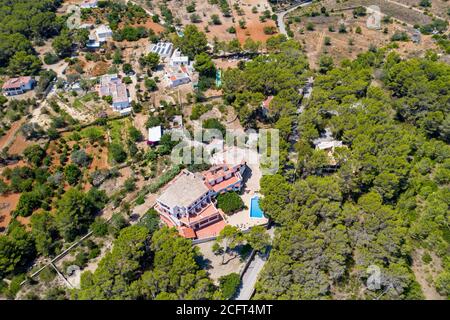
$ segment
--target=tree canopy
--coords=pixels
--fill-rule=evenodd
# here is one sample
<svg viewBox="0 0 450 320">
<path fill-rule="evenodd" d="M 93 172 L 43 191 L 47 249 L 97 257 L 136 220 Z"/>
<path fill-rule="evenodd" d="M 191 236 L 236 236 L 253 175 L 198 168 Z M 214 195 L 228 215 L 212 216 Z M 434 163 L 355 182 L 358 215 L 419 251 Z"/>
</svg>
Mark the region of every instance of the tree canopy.
<svg viewBox="0 0 450 320">
<path fill-rule="evenodd" d="M 449 201 L 444 199 L 448 193 L 448 163 L 450 149 L 439 132 L 445 117 L 441 117 L 448 106 L 448 81 L 443 82 L 448 75 L 448 66 L 425 58 L 404 60 L 381 49 L 362 54 L 352 61 L 344 61 L 340 67 L 334 67 L 315 77 L 313 95 L 306 103 L 304 111 L 292 119 L 297 120 L 300 139 L 294 145 L 299 155 L 297 161 L 282 163 L 277 175 L 263 177 L 261 181 L 261 208 L 281 226 L 275 238 L 269 260 L 262 272 L 256 287 L 255 299 L 322 299 L 333 298 L 335 294 L 349 298 L 373 298 L 382 295 L 383 299 L 422 299 L 423 295 L 410 266 L 415 247 L 422 247 L 435 252 L 442 260 L 443 272 L 436 278 L 436 287 L 442 294 L 448 294 L 448 264 L 444 256 L 449 247 L 447 234 Z M 327 173 L 317 169 L 324 165 L 318 161 L 312 142 L 328 127 L 336 139 L 342 140 L 347 147 L 336 150 L 334 155 L 338 160 L 337 168 Z M 374 291 L 367 287 L 370 266 L 377 266 L 381 273 L 381 288 Z M 384 69 L 381 78 L 385 87 L 372 86 L 371 81 L 376 76 L 375 69 Z M 291 165 L 297 169 L 294 174 L 286 175 Z"/>
<path fill-rule="evenodd" d="M 210 299 L 220 296 L 212 282 L 208 278 L 206 272 L 200 268 L 197 262 L 198 252 L 189 240 L 180 237 L 175 229 L 169 229 L 165 227 L 156 231 L 151 237 L 149 229 L 141 225 L 135 225 L 123 229 L 113 245 L 113 249 L 100 261 L 99 266 L 94 273 L 86 272 L 82 274 L 80 290 L 75 290 L 74 295 L 77 299 L 177 299 Z"/>
</svg>

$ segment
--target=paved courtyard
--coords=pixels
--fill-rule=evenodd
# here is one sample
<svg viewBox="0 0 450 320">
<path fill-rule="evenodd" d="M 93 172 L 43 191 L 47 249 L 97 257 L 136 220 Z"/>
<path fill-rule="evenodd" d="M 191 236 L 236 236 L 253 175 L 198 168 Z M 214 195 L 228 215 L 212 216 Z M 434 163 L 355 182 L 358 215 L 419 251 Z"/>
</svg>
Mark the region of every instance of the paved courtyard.
<svg viewBox="0 0 450 320">
<path fill-rule="evenodd" d="M 262 174 L 260 167 L 258 163 L 253 164 L 248 162 L 246 172 L 244 173 L 246 182 L 243 188 L 241 197 L 246 207 L 242 210 L 234 214 L 227 216 L 226 217 L 228 224 L 239 227 L 241 230 L 245 230 L 253 226 L 258 225 L 264 224 L 268 222 L 268 218 L 250 218 L 250 206 L 251 198 L 258 194 L 260 186 L 260 181 Z"/>
</svg>

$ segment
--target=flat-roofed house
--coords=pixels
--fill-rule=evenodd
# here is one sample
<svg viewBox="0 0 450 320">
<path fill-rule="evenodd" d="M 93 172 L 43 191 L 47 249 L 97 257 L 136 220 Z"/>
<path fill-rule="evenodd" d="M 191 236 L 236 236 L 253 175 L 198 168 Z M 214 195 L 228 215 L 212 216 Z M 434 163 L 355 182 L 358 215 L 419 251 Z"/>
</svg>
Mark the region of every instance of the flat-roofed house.
<svg viewBox="0 0 450 320">
<path fill-rule="evenodd" d="M 86 47 L 90 49 L 96 49 L 101 47 L 101 43 L 97 40 L 97 37 L 93 35 L 89 35 L 88 40 L 86 43 Z"/>
<path fill-rule="evenodd" d="M 9 79 L 3 84 L 2 89 L 5 95 L 9 96 L 21 94 L 25 93 L 27 91 L 32 90 L 36 82 L 32 77 L 28 76 L 20 76 L 22 77 L 11 78 Z"/>
<path fill-rule="evenodd" d="M 172 180 L 164 191 L 156 201 L 155 209 L 159 212 L 163 221 L 170 226 L 176 227 L 182 235 L 190 238 L 195 237 L 195 231 L 222 220 L 222 216 L 219 210 L 217 209 L 212 201 L 214 191 L 205 184 L 204 179 L 200 174 L 194 174 L 184 169 L 176 178 Z"/>
<path fill-rule="evenodd" d="M 185 65 L 188 65 L 189 63 L 189 58 L 186 56 L 180 56 L 176 57 L 172 57 L 170 61 L 170 66 L 173 67 Z"/>
<path fill-rule="evenodd" d="M 131 110 L 128 92 L 126 85 L 122 83 L 121 79 L 119 78 L 117 74 L 113 74 L 109 75 L 105 75 L 101 77 L 99 89 L 99 97 L 112 96 L 112 106 L 114 110 L 119 112 L 122 114 L 127 114 L 131 112 Z"/>
<path fill-rule="evenodd" d="M 156 53 L 162 58 L 167 58 L 171 57 L 173 50 L 173 44 L 169 42 L 159 42 L 155 44 L 152 44 L 150 47 L 150 52 Z"/>
<path fill-rule="evenodd" d="M 186 84 L 190 82 L 190 76 L 185 73 L 180 72 L 176 72 L 169 74 L 168 77 L 167 76 L 169 87 L 173 88 L 183 84 Z"/>
<path fill-rule="evenodd" d="M 103 25 L 103 24 L 98 26 L 98 27 L 90 31 L 89 37 L 86 46 L 89 49 L 95 49 L 100 48 L 102 44 L 112 37 L 113 33 L 109 26 Z M 88 28 L 92 29 L 92 26 Z"/>
<path fill-rule="evenodd" d="M 162 127 L 160 126 L 156 126 L 148 129 L 148 135 L 147 144 L 152 145 L 158 144 L 161 139 L 162 135 Z"/>
<path fill-rule="evenodd" d="M 171 59 L 170 57 L 169 65 L 172 67 L 178 67 L 183 65 L 188 66 L 189 64 L 189 57 L 187 56 L 183 56 L 179 50 L 177 48 L 173 53 Z"/>
<path fill-rule="evenodd" d="M 336 160 L 334 157 L 334 152 L 336 147 L 342 147 L 344 146 L 342 142 L 343 141 L 334 140 L 330 140 L 332 141 L 323 141 L 317 144 L 316 146 L 316 150 L 322 150 L 326 152 L 329 159 L 329 164 L 333 166 L 337 164 Z"/>
<path fill-rule="evenodd" d="M 173 88 L 183 84 L 189 83 L 191 80 L 189 67 L 184 65 L 180 65 L 182 66 L 176 67 L 171 72 L 167 73 L 166 78 L 167 76 L 168 86 L 171 88 Z"/>
<path fill-rule="evenodd" d="M 95 30 L 95 34 L 97 39 L 100 43 L 105 42 L 110 38 L 112 37 L 113 33 L 109 26 L 102 24 L 103 25 L 99 25 Z"/>
<path fill-rule="evenodd" d="M 86 9 L 97 8 L 98 6 L 98 0 L 84 0 L 80 5 L 80 6 L 82 9 Z"/>
</svg>

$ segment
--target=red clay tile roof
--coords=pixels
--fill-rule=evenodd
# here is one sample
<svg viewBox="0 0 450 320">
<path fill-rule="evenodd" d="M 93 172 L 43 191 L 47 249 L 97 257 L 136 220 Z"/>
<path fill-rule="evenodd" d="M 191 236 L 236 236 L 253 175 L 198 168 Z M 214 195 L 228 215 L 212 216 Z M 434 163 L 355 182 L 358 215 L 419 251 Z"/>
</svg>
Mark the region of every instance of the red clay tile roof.
<svg viewBox="0 0 450 320">
<path fill-rule="evenodd" d="M 3 89 L 7 89 L 20 88 L 22 84 L 23 85 L 27 84 L 32 78 L 29 76 L 20 76 L 22 77 L 12 78 L 8 79 L 3 85 L 2 87 Z"/>
<path fill-rule="evenodd" d="M 264 100 L 262 104 L 263 104 L 263 107 L 268 108 L 269 108 L 270 102 L 273 100 L 274 96 L 270 96 L 265 100 Z"/>
<path fill-rule="evenodd" d="M 198 213 L 194 216 L 192 216 L 188 218 L 181 218 L 180 221 L 181 221 L 187 225 L 189 225 L 196 222 L 218 214 L 218 210 L 217 209 L 213 203 L 210 203 Z"/>
<path fill-rule="evenodd" d="M 195 232 L 192 228 L 184 227 L 180 227 L 179 230 L 180 235 L 184 237 L 189 239 L 193 239 L 197 237 Z"/>
<path fill-rule="evenodd" d="M 212 189 L 216 192 L 226 189 L 231 186 L 235 184 L 241 180 L 237 176 L 233 175 L 232 177 L 219 183 L 212 186 Z"/>
</svg>

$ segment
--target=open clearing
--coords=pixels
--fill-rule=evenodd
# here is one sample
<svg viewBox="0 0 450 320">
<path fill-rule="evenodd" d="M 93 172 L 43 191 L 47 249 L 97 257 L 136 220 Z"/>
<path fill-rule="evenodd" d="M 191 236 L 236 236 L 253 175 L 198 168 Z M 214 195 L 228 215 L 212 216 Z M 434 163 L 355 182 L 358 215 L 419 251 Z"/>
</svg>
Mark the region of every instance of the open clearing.
<svg viewBox="0 0 450 320">
<path fill-rule="evenodd" d="M 205 268 L 209 274 L 211 279 L 216 283 L 218 283 L 218 279 L 222 276 L 235 272 L 238 273 L 244 268 L 245 262 L 241 260 L 239 256 L 237 256 L 226 263 L 222 265 L 222 255 L 217 255 L 213 253 L 212 248 L 214 241 L 207 242 L 196 245 L 200 250 L 203 256 L 204 260 Z"/>
<path fill-rule="evenodd" d="M 0 195 L 0 233 L 4 231 L 5 229 L 9 224 L 11 220 L 11 213 L 16 207 L 20 197 L 20 193 L 13 193 L 15 194 Z"/>
<path fill-rule="evenodd" d="M 264 43 L 268 40 L 267 39 L 276 34 L 264 34 L 264 27 L 272 27 L 277 31 L 276 22 L 269 18 L 264 22 L 260 22 L 259 18 L 264 10 L 271 10 L 271 8 L 266 0 L 239 0 L 234 2 L 238 4 L 243 11 L 244 15 L 240 17 L 235 9 L 233 10 L 236 21 L 236 25 L 237 37 L 242 45 L 248 37 L 256 41 L 260 41 Z M 246 28 L 242 29 L 239 25 L 239 20 L 244 19 L 246 22 Z M 258 10 L 254 13 L 252 12 L 253 8 Z"/>
<path fill-rule="evenodd" d="M 365 52 L 373 45 L 377 47 L 381 47 L 390 44 L 392 35 L 398 32 L 405 32 L 411 37 L 411 29 L 398 23 L 382 24 L 381 30 L 375 30 L 367 28 L 366 21 L 366 17 L 353 18 L 352 10 L 347 10 L 336 14 L 330 14 L 330 16 L 302 17 L 299 23 L 294 22 L 289 26 L 294 33 L 294 38 L 302 43 L 307 56 L 310 63 L 313 68 L 317 68 L 320 57 L 323 53 L 329 54 L 333 57 L 335 64 L 347 58 L 352 59 L 356 58 L 358 54 Z M 420 43 L 406 42 L 397 41 L 399 55 L 400 54 L 405 57 L 419 56 L 424 54 L 430 48 L 438 49 L 430 36 L 422 36 Z M 346 33 L 341 33 L 338 31 L 341 24 L 346 26 Z M 307 27 L 308 23 L 314 24 L 314 30 L 308 32 Z M 325 39 L 328 37 L 330 41 L 330 45 L 325 45 Z M 295 17 L 299 11 L 295 11 L 290 17 Z M 358 26 L 361 30 L 361 33 L 356 33 Z M 330 26 L 334 28 L 333 32 L 329 30 Z M 383 33 L 386 27 L 388 33 Z"/>
</svg>

